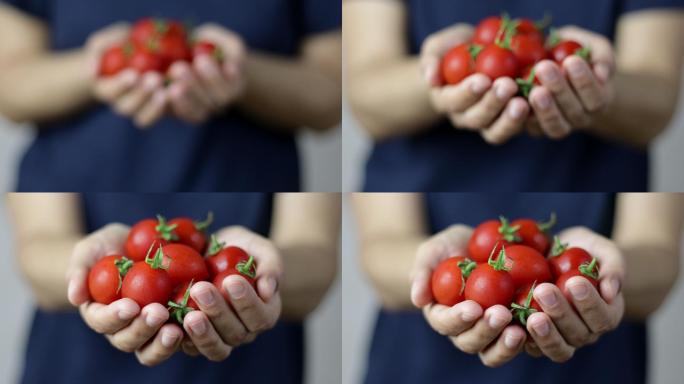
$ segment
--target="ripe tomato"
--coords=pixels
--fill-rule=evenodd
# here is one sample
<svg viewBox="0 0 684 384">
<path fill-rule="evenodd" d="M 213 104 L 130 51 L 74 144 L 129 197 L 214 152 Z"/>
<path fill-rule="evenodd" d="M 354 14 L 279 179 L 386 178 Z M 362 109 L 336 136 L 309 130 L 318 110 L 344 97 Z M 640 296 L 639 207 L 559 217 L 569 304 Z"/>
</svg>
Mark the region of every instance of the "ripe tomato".
<svg viewBox="0 0 684 384">
<path fill-rule="evenodd" d="M 122 279 L 127 273 L 134 263 L 124 256 L 118 255 L 110 255 L 101 259 L 90 269 L 88 279 L 88 286 L 91 298 L 98 303 L 108 304 L 121 298 L 121 289 Z"/>
<path fill-rule="evenodd" d="M 511 224 L 518 227 L 518 231 L 517 232 L 521 239 L 521 243 L 535 249 L 543 255 L 548 253 L 550 246 L 550 240 L 548 232 L 555 224 L 556 220 L 555 214 L 552 214 L 550 220 L 547 222 L 537 222 L 531 219 L 520 219 L 514 220 Z"/>
<path fill-rule="evenodd" d="M 465 291 L 465 300 L 473 300 L 479 304 L 485 309 L 498 304 L 508 307 L 510 304 L 515 293 L 515 284 L 512 277 L 506 270 L 504 253 L 500 252 L 496 260 L 490 258 L 488 263 L 478 264 L 469 277 L 466 282 Z"/>
<path fill-rule="evenodd" d="M 567 281 L 571 278 L 576 276 L 580 276 L 586 279 L 598 290 L 598 268 L 597 259 L 594 257 L 590 263 L 583 263 L 577 268 L 564 273 L 558 277 L 555 284 L 561 291 L 569 303 L 573 303 L 572 296 L 566 286 Z"/>
<path fill-rule="evenodd" d="M 554 245 L 551 254 L 551 256 L 548 260 L 550 269 L 554 277 L 557 278 L 563 274 L 578 269 L 580 265 L 591 262 L 593 258 L 586 250 L 578 247 L 574 247 L 568 248 L 568 244 L 561 244 L 559 237 L 554 237 Z"/>
<path fill-rule="evenodd" d="M 572 55 L 577 55 L 581 57 L 585 60 L 589 60 L 590 54 L 590 50 L 584 47 L 576 41 L 570 40 L 566 40 L 560 42 L 551 49 L 550 54 L 554 61 L 560 65 L 562 65 L 563 61 L 568 57 Z"/>
<path fill-rule="evenodd" d="M 209 279 L 209 274 L 203 258 L 199 253 L 192 248 L 184 244 L 174 243 L 161 247 L 161 251 L 163 255 L 163 262 L 169 276 L 174 286 L 191 281 L 201 281 Z"/>
<path fill-rule="evenodd" d="M 179 217 L 181 218 L 175 218 L 169 221 L 169 225 L 175 225 L 175 229 L 174 231 L 177 236 L 180 243 L 187 245 L 193 248 L 202 255 L 206 252 L 207 243 L 206 230 L 213 220 L 213 216 L 212 212 L 209 212 L 206 220 L 200 222 L 196 222 L 189 218 Z"/>
<path fill-rule="evenodd" d="M 184 26 L 180 23 L 176 21 L 162 19 L 160 18 L 145 18 L 136 22 L 133 26 L 131 32 L 130 39 L 136 47 L 149 47 L 149 44 L 156 39 L 166 36 L 179 36 L 185 38 L 186 34 Z"/>
<path fill-rule="evenodd" d="M 164 72 L 174 63 L 180 61 L 190 62 L 192 59 L 192 53 L 185 37 L 176 35 L 167 35 L 159 38 L 153 45 L 154 51 L 161 59 L 163 63 L 162 68 Z"/>
<path fill-rule="evenodd" d="M 123 298 L 129 298 L 135 301 L 141 308 L 151 303 L 158 303 L 166 305 L 173 291 L 173 284 L 171 278 L 163 266 L 163 256 L 161 251 L 158 247 L 156 252 L 152 258 L 148 255 L 145 260 L 137 262 L 133 265 L 124 278 L 122 284 L 121 293 Z"/>
<path fill-rule="evenodd" d="M 501 28 L 502 24 L 502 18 L 498 16 L 492 16 L 482 20 L 476 27 L 474 32 L 473 39 L 473 43 L 481 45 L 488 45 L 494 43 Z"/>
<path fill-rule="evenodd" d="M 534 312 L 542 312 L 542 309 L 533 297 L 533 293 L 536 283 L 532 283 L 519 288 L 513 303 L 511 305 L 513 315 L 522 325 L 526 325 L 527 318 Z"/>
<path fill-rule="evenodd" d="M 487 76 L 492 80 L 502 77 L 516 78 L 518 76 L 520 68 L 518 61 L 516 57 L 511 50 L 507 49 L 496 44 L 489 44 L 479 54 L 475 63 L 475 68 L 476 72 L 481 73 Z"/>
<path fill-rule="evenodd" d="M 183 324 L 183 320 L 186 314 L 194 310 L 199 310 L 199 308 L 195 301 L 190 296 L 190 290 L 193 284 L 193 281 L 189 281 L 177 287 L 171 299 L 168 303 L 171 316 L 174 317 L 179 324 Z"/>
<path fill-rule="evenodd" d="M 147 72 L 164 72 L 164 62 L 162 58 L 155 54 L 149 51 L 140 49 L 136 49 L 132 55 L 129 62 L 129 67 L 137 71 L 138 73 L 143 74 Z"/>
<path fill-rule="evenodd" d="M 546 58 L 547 58 L 547 52 L 544 46 L 543 40 L 539 38 L 539 36 L 535 34 L 518 34 L 511 37 L 510 47 L 517 60 L 520 67 L 524 67 L 532 65 Z"/>
<path fill-rule="evenodd" d="M 452 306 L 464 300 L 464 295 L 465 281 L 477 264 L 462 256 L 448 258 L 441 261 L 432 273 L 431 282 L 431 290 L 436 302 L 443 305 Z"/>
<path fill-rule="evenodd" d="M 105 77 L 115 75 L 127 67 L 128 65 L 130 53 L 130 49 L 120 45 L 115 45 L 106 50 L 100 60 L 99 75 Z"/>
<path fill-rule="evenodd" d="M 543 255 L 533 248 L 525 245 L 514 245 L 509 247 L 505 247 L 502 251 L 506 258 L 506 264 L 509 270 L 508 272 L 513 279 L 517 288 L 535 282 L 544 282 L 551 281 L 552 275 L 546 260 Z"/>
<path fill-rule="evenodd" d="M 213 58 L 220 63 L 224 59 L 223 51 L 213 43 L 209 41 L 203 40 L 199 40 L 201 41 L 196 42 L 193 48 L 193 57 L 195 58 L 201 55 L 207 55 Z"/>
<path fill-rule="evenodd" d="M 250 258 L 248 254 L 241 248 L 233 246 L 225 247 L 225 243 L 219 242 L 215 236 L 211 236 L 211 244 L 208 252 L 209 256 L 206 260 L 206 264 L 210 274 L 213 277 L 231 268 L 235 268 L 240 262 L 247 262 Z"/>
<path fill-rule="evenodd" d="M 144 260 L 148 252 L 155 253 L 157 248 L 167 244 L 172 241 L 178 240 L 176 234 L 174 233 L 175 225 L 168 224 L 163 216 L 158 215 L 156 219 L 145 219 L 135 224 L 130 230 L 124 246 L 125 250 L 127 256 L 134 261 L 139 261 Z M 155 249 L 150 249 L 154 242 L 157 244 Z"/>
<path fill-rule="evenodd" d="M 513 20 L 514 35 L 516 36 L 525 35 L 532 39 L 534 39 L 543 44 L 543 34 L 537 26 L 534 21 L 524 18 Z"/>
<path fill-rule="evenodd" d="M 465 44 L 461 44 L 456 46 L 446 53 L 442 59 L 440 67 L 440 72 L 444 83 L 451 85 L 457 84 L 467 77 L 475 72 L 475 59 L 481 50 L 480 46 L 467 43 Z"/>
<path fill-rule="evenodd" d="M 226 270 L 220 273 L 214 277 L 213 283 L 219 290 L 226 300 L 230 300 L 227 292 L 223 288 L 223 282 L 226 277 L 233 275 L 239 275 L 246 279 L 253 288 L 256 289 L 256 264 L 253 256 L 249 256 L 248 262 L 240 262 L 234 267 L 230 267 Z"/>
<path fill-rule="evenodd" d="M 495 220 L 490 220 L 482 223 L 475 228 L 468 242 L 468 250 L 470 258 L 478 263 L 486 263 L 492 254 L 497 255 L 503 246 L 507 246 L 522 241 L 517 233 L 517 227 L 509 225 L 508 221 L 505 217 L 501 216 L 499 221 Z"/>
</svg>

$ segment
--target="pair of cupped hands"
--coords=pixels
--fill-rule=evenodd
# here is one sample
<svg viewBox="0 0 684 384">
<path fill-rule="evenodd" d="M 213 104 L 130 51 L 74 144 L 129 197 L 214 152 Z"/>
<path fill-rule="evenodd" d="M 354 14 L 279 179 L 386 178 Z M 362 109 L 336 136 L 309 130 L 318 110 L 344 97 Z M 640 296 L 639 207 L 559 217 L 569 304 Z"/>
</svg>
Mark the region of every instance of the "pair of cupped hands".
<svg viewBox="0 0 684 384">
<path fill-rule="evenodd" d="M 167 74 L 152 72 L 141 74 L 132 69 L 126 69 L 114 76 L 107 78 L 98 78 L 97 73 L 100 57 L 112 45 L 125 42 L 130 32 L 130 24 L 118 23 L 96 32 L 88 39 L 85 48 L 94 82 L 93 90 L 95 98 L 100 102 L 110 105 L 114 111 L 120 115 L 131 119 L 138 128 L 149 128 L 166 115 L 170 115 L 190 124 L 201 124 L 213 116 L 223 112 L 240 98 L 246 86 L 243 71 L 246 49 L 242 39 L 237 34 L 216 24 L 203 24 L 192 31 L 197 40 L 205 40 L 214 43 L 223 53 L 222 64 L 208 54 L 199 55 L 192 63 L 179 61 L 172 64 Z"/>
<path fill-rule="evenodd" d="M 447 117 L 454 127 L 478 132 L 490 144 L 502 144 L 521 133 L 526 131 L 533 136 L 544 136 L 554 139 L 564 138 L 574 130 L 591 128 L 596 118 L 606 111 L 613 99 L 613 88 L 611 81 L 615 66 L 614 52 L 610 41 L 601 35 L 572 26 L 560 28 L 558 32 L 560 38 L 575 40 L 591 50 L 590 64 L 574 54 L 565 59 L 561 66 L 550 60 L 543 60 L 535 65 L 535 73 L 542 85 L 533 87 L 528 100 L 516 95 L 519 89 L 514 79 L 504 77 L 492 81 L 484 74 L 474 74 L 455 85 L 441 86 L 439 68 L 442 56 L 454 46 L 468 41 L 472 37 L 473 27 L 466 24 L 457 24 L 430 35 L 421 47 L 420 60 L 422 75 L 430 87 L 430 100 L 434 109 Z"/>
<path fill-rule="evenodd" d="M 470 354 L 478 354 L 485 366 L 498 367 L 511 360 L 524 350 L 530 355 L 536 357 L 545 356 L 555 362 L 564 362 L 571 358 L 578 348 L 596 342 L 601 335 L 612 330 L 618 326 L 623 317 L 625 305 L 621 290 L 625 274 L 625 261 L 619 248 L 610 240 L 583 227 L 570 228 L 559 234 L 561 241 L 585 249 L 600 262 L 598 291 L 583 276 L 569 279 L 566 286 L 572 295 L 572 303 L 569 303 L 557 287 L 549 283 L 538 284 L 533 293 L 534 298 L 544 311 L 530 314 L 525 329 L 513 320 L 510 308 L 498 305 L 485 309 L 472 300 L 463 301 L 451 307 L 434 303 L 430 287 L 431 272 L 440 261 L 450 256 L 465 255 L 472 228 L 464 225 L 455 225 L 429 238 L 419 247 L 412 272 L 411 301 L 421 309 L 428 323 L 435 331 L 447 337 L 460 350 Z"/>
<path fill-rule="evenodd" d="M 189 293 L 201 310 L 188 312 L 182 326 L 169 319 L 168 309 L 163 304 L 153 303 L 141 308 L 134 300 L 123 298 L 106 305 L 91 301 L 87 285 L 88 270 L 101 258 L 113 254 L 124 254 L 124 243 L 130 228 L 122 224 L 110 224 L 82 239 L 74 248 L 68 271 L 68 299 L 79 311 L 86 324 L 95 331 L 104 335 L 111 345 L 124 352 L 134 353 L 140 363 L 147 366 L 157 365 L 168 359 L 179 349 L 192 356 L 202 355 L 213 361 L 221 361 L 227 358 L 234 347 L 251 342 L 261 333 L 273 327 L 280 317 L 282 305 L 278 288 L 283 268 L 280 254 L 271 241 L 242 227 L 227 227 L 216 233 L 220 241 L 242 248 L 257 260 L 256 290 L 242 277 L 233 275 L 224 279 L 222 289 L 228 293 L 230 302 L 226 301 L 217 288 L 210 282 L 195 282 Z"/>
</svg>

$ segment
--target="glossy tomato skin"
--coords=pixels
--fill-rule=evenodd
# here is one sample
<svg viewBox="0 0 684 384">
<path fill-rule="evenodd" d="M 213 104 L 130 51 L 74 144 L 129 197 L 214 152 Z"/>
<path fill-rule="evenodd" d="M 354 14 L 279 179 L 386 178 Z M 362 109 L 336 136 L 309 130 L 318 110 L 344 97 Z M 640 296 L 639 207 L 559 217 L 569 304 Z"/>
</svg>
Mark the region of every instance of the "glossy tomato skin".
<svg viewBox="0 0 684 384">
<path fill-rule="evenodd" d="M 566 286 L 567 281 L 571 278 L 577 276 L 584 278 L 590 282 L 594 288 L 598 289 L 598 280 L 591 277 L 583 274 L 578 270 L 571 270 L 560 275 L 556 281 L 555 284 L 563 294 L 568 302 L 573 305 L 573 299 L 571 294 Z"/>
<path fill-rule="evenodd" d="M 510 268 L 509 273 L 517 287 L 519 287 L 537 282 L 538 283 L 552 281 L 552 275 L 545 257 L 533 248 L 525 245 L 513 245 L 504 249 L 506 257 L 507 267 Z"/>
<path fill-rule="evenodd" d="M 462 257 L 452 257 L 442 260 L 433 271 L 431 279 L 431 289 L 433 297 L 437 303 L 448 306 L 452 306 L 464 300 L 464 289 L 465 281 L 458 263 L 466 259 Z"/>
<path fill-rule="evenodd" d="M 106 77 L 112 76 L 127 68 L 129 61 L 129 56 L 125 48 L 121 45 L 115 45 L 106 50 L 100 59 L 99 76 Z"/>
<path fill-rule="evenodd" d="M 479 304 L 485 309 L 498 304 L 507 307 L 510 305 L 516 291 L 513 279 L 505 270 L 497 270 L 488 264 L 478 264 L 466 282 L 464 296 L 466 300 L 473 300 Z"/>
<path fill-rule="evenodd" d="M 169 35 L 161 37 L 158 41 L 157 51 L 156 52 L 161 59 L 162 63 L 162 71 L 165 72 L 173 63 L 182 61 L 183 62 L 190 62 L 192 59 L 192 52 L 184 36 Z"/>
<path fill-rule="evenodd" d="M 207 237 L 203 230 L 198 229 L 195 222 L 189 218 L 182 217 L 180 218 L 175 218 L 169 221 L 169 225 L 176 225 L 174 231 L 178 238 L 178 242 L 191 247 L 201 254 L 205 253 L 207 246 Z"/>
<path fill-rule="evenodd" d="M 172 296 L 171 300 L 176 303 L 182 303 L 185 294 L 188 288 L 190 287 L 191 283 L 190 281 L 177 286 Z M 197 304 L 191 296 L 189 296 L 186 306 L 195 310 L 200 310 Z"/>
<path fill-rule="evenodd" d="M 571 40 L 562 41 L 551 49 L 550 54 L 554 61 L 560 65 L 561 65 L 566 58 L 574 54 L 582 49 L 582 45 L 575 41 Z"/>
<path fill-rule="evenodd" d="M 519 74 L 520 67 L 517 59 L 511 50 L 507 49 L 495 44 L 490 44 L 483 49 L 479 54 L 475 62 L 475 68 L 476 72 L 481 73 L 489 77 L 492 81 L 501 77 L 505 77 L 516 78 Z"/>
<path fill-rule="evenodd" d="M 494 255 L 496 256 L 500 251 L 502 246 L 508 246 L 513 244 L 513 242 L 507 241 L 499 231 L 499 229 L 503 224 L 497 220 L 489 220 L 482 223 L 475 228 L 468 242 L 468 251 L 471 259 L 478 263 L 486 263 L 493 249 L 496 248 Z"/>
<path fill-rule="evenodd" d="M 136 50 L 131 57 L 129 63 L 129 67 L 137 71 L 138 73 L 143 74 L 149 72 L 164 72 L 164 62 L 162 58 L 155 54 L 151 52 L 146 50 L 136 49 Z"/>
<path fill-rule="evenodd" d="M 98 303 L 109 304 L 121 298 L 121 286 L 123 278 L 121 276 L 120 270 L 115 263 L 120 260 L 127 260 L 123 255 L 110 255 L 101 259 L 90 269 L 88 277 L 88 287 L 91 298 Z M 128 266 L 124 272 L 127 272 Z"/>
<path fill-rule="evenodd" d="M 529 79 L 532 71 L 534 69 L 534 65 L 524 67 L 521 73 L 521 78 L 525 80 Z M 541 83 L 537 76 L 535 75 L 533 82 L 534 85 L 541 85 Z"/>
<path fill-rule="evenodd" d="M 156 269 L 143 261 L 135 263 L 125 276 L 123 280 L 121 292 L 123 298 L 129 298 L 135 301 L 141 308 L 152 303 L 159 303 L 166 306 L 172 294 L 174 286 L 170 277 L 164 269 Z"/>
<path fill-rule="evenodd" d="M 528 36 L 542 43 L 544 38 L 542 31 L 540 31 L 532 20 L 524 18 L 520 19 L 516 19 L 515 36 L 524 35 Z"/>
<path fill-rule="evenodd" d="M 494 43 L 501 27 L 502 21 L 501 17 L 497 16 L 492 16 L 484 19 L 476 26 L 473 37 L 473 43 L 481 45 L 488 45 Z"/>
<path fill-rule="evenodd" d="M 136 261 L 144 260 L 148 252 L 153 255 L 159 247 L 168 244 L 168 241 L 162 239 L 160 234 L 156 228 L 159 223 L 158 220 L 152 219 L 145 219 L 135 224 L 130 230 L 124 246 L 126 254 L 131 260 Z M 150 252 L 150 247 L 155 243 L 155 247 Z"/>
<path fill-rule="evenodd" d="M 518 290 L 515 297 L 514 302 L 521 306 L 525 306 L 527 298 L 531 289 L 532 289 L 534 283 L 528 284 L 521 287 Z M 538 312 L 543 312 L 540 306 L 532 296 L 532 298 L 529 307 L 534 309 Z"/>
<path fill-rule="evenodd" d="M 229 294 L 223 288 L 223 282 L 226 277 L 233 275 L 238 275 L 245 279 L 252 287 L 252 288 L 256 290 L 256 280 L 251 277 L 241 273 L 236 269 L 232 267 L 220 273 L 214 277 L 213 282 L 214 286 L 219 290 L 226 301 L 230 301 Z"/>
<path fill-rule="evenodd" d="M 584 249 L 578 247 L 566 248 L 559 256 L 551 256 L 548 260 L 549 267 L 554 277 L 557 278 L 568 272 L 578 270 L 579 266 L 586 263 L 590 263 L 592 260 L 592 256 Z"/>
<path fill-rule="evenodd" d="M 173 285 L 175 286 L 192 281 L 203 281 L 209 279 L 209 274 L 203 258 L 200 254 L 191 247 L 178 243 L 175 243 L 162 246 L 163 260 L 164 265 Z"/>
<path fill-rule="evenodd" d="M 512 37 L 511 40 L 510 47 L 518 62 L 519 67 L 522 68 L 533 65 L 538 62 L 547 58 L 548 55 L 542 40 L 540 40 L 538 36 L 534 34 L 520 34 Z"/>
<path fill-rule="evenodd" d="M 143 18 L 135 23 L 132 28 L 131 31 L 130 39 L 136 47 L 147 48 L 154 44 L 154 41 L 162 37 L 168 36 L 181 37 L 185 38 L 186 34 L 184 26 L 180 23 L 176 21 L 157 18 Z"/>
<path fill-rule="evenodd" d="M 475 72 L 475 61 L 472 56 L 471 51 L 471 44 L 459 44 L 447 52 L 442 59 L 440 66 L 440 71 L 442 79 L 445 84 L 452 85 L 458 84 L 464 79 Z"/>
<path fill-rule="evenodd" d="M 551 241 L 547 233 L 540 229 L 538 224 L 535 220 L 529 219 L 517 219 L 510 224 L 513 226 L 518 226 L 518 233 L 521 239 L 521 243 L 535 249 L 543 255 L 548 254 L 551 245 Z"/>
<path fill-rule="evenodd" d="M 231 268 L 235 268 L 239 262 L 247 262 L 249 259 L 249 255 L 241 248 L 234 246 L 229 246 L 224 248 L 206 259 L 206 263 L 211 276 L 215 276 Z"/>
</svg>

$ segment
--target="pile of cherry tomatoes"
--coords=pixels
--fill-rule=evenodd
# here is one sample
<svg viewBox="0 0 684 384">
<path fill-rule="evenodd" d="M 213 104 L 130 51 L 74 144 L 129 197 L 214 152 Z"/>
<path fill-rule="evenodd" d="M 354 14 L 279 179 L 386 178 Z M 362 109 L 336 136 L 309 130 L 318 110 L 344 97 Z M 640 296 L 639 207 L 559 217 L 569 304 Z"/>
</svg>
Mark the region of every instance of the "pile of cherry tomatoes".
<svg viewBox="0 0 684 384">
<path fill-rule="evenodd" d="M 178 21 L 152 18 L 144 18 L 135 23 L 127 40 L 122 44 L 117 44 L 108 48 L 100 59 L 99 74 L 102 78 L 112 76 L 127 68 L 133 69 L 140 73 L 151 72 L 166 73 L 171 64 L 179 61 L 192 62 L 194 58 L 202 54 L 210 55 L 218 61 L 222 61 L 222 51 L 212 42 L 202 40 L 194 42 L 190 40 L 185 26 Z"/>
<path fill-rule="evenodd" d="M 227 293 L 222 289 L 222 281 L 229 275 L 240 275 L 254 287 L 256 275 L 256 263 L 253 256 L 249 255 L 241 248 L 220 243 L 213 235 L 209 240 L 205 232 L 212 220 L 211 212 L 205 221 L 197 222 L 185 217 L 175 218 L 169 221 L 159 214 L 156 219 L 146 219 L 138 222 L 131 229 L 124 245 L 125 255 L 109 255 L 101 259 L 91 268 L 88 278 L 88 286 L 91 298 L 98 303 L 107 304 L 122 298 L 130 298 L 142 307 L 151 303 L 159 303 L 168 307 L 172 316 L 180 323 L 188 312 L 199 308 L 189 294 L 192 284 L 199 281 L 212 281 L 228 301 Z"/>
<path fill-rule="evenodd" d="M 573 40 L 561 40 L 553 31 L 547 39 L 544 34 L 545 22 L 536 23 L 524 18 L 511 20 L 506 14 L 502 16 L 492 16 L 481 21 L 477 26 L 471 41 L 455 46 L 443 56 L 440 67 L 440 71 L 443 84 L 454 85 L 471 75 L 477 73 L 484 74 L 492 80 L 502 77 L 509 77 L 516 80 L 523 96 L 527 97 L 534 84 L 539 84 L 534 74 L 534 65 L 541 60 L 550 59 L 561 65 L 568 56 L 577 55 L 588 61 L 590 53 L 588 48 Z"/>
<path fill-rule="evenodd" d="M 468 255 L 459 255 L 442 260 L 433 272 L 431 280 L 431 289 L 435 301 L 440 304 L 451 306 L 465 300 L 473 300 L 486 309 L 495 305 L 511 307 L 515 317 L 524 324 L 531 313 L 542 310 L 531 294 L 536 285 L 543 282 L 550 282 L 558 286 L 571 304 L 572 300 L 565 283 L 572 277 L 579 276 L 586 278 L 595 288 L 598 284 L 598 261 L 585 250 L 579 247 L 570 247 L 555 237 L 553 245 L 547 232 L 555 222 L 555 215 L 552 215 L 551 220 L 545 223 L 538 223 L 531 219 L 520 219 L 510 222 L 502 216 L 499 220 L 489 220 L 477 226 L 468 242 Z"/>
</svg>

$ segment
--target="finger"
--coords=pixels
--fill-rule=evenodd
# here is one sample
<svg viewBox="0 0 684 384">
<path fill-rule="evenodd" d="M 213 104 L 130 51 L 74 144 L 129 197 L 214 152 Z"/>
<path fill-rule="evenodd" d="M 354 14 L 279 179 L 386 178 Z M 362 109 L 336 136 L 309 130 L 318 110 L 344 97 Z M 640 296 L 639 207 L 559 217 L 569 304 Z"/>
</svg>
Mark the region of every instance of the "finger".
<svg viewBox="0 0 684 384">
<path fill-rule="evenodd" d="M 152 96 L 148 101 L 135 116 L 134 121 L 139 128 L 148 128 L 154 124 L 163 117 L 165 110 L 167 100 L 167 96 L 164 90 L 157 90 L 152 95 Z"/>
<path fill-rule="evenodd" d="M 590 124 L 590 119 L 580 101 L 558 66 L 549 60 L 545 60 L 536 65 L 535 69 L 543 86 L 547 88 L 553 95 L 556 103 L 566 118 L 575 127 L 585 127 Z"/>
<path fill-rule="evenodd" d="M 509 78 L 500 78 L 495 80 L 491 89 L 487 91 L 480 100 L 465 111 L 460 119 L 461 125 L 473 129 L 482 129 L 488 127 L 500 114 L 510 99 L 514 96 L 518 89 L 514 81 Z"/>
<path fill-rule="evenodd" d="M 511 312 L 501 305 L 495 305 L 486 310 L 483 317 L 478 320 L 472 328 L 466 330 L 451 339 L 455 345 L 464 352 L 473 354 L 478 353 L 487 347 L 501 333 L 505 326 L 509 324 L 512 319 Z"/>
<path fill-rule="evenodd" d="M 206 89 L 214 105 L 219 106 L 223 106 L 229 101 L 230 95 L 230 85 L 222 73 L 218 63 L 208 55 L 201 55 L 196 57 L 193 63 L 195 71 L 204 89 Z"/>
<path fill-rule="evenodd" d="M 450 307 L 438 304 L 431 304 L 423 307 L 423 312 L 430 326 L 442 335 L 449 336 L 455 336 L 472 327 L 476 320 L 482 317 L 483 311 L 480 305 L 471 300 L 467 300 Z"/>
<path fill-rule="evenodd" d="M 556 104 L 549 90 L 542 86 L 539 86 L 532 89 L 529 99 L 532 107 L 538 120 L 543 132 L 549 137 L 553 139 L 559 139 L 568 136 L 571 131 L 571 127 L 561 113 Z"/>
<path fill-rule="evenodd" d="M 124 116 L 132 116 L 136 114 L 150 98 L 153 93 L 161 88 L 163 84 L 163 80 L 160 74 L 155 72 L 149 72 L 144 74 L 140 83 L 131 90 L 114 101 L 114 105 L 113 106 L 116 112 Z"/>
<path fill-rule="evenodd" d="M 591 49 L 591 63 L 594 65 L 602 65 L 609 70 L 606 79 L 610 78 L 615 69 L 615 56 L 612 43 L 606 38 L 598 34 L 573 26 L 569 26 L 558 29 L 558 33 L 562 38 L 575 40 L 588 47 Z"/>
<path fill-rule="evenodd" d="M 135 70 L 127 69 L 114 76 L 105 78 L 101 78 L 96 81 L 94 87 L 95 96 L 100 100 L 109 102 L 119 98 L 132 90 L 138 82 L 140 75 Z"/>
<path fill-rule="evenodd" d="M 512 325 L 506 327 L 493 345 L 490 346 L 480 353 L 480 358 L 484 365 L 491 367 L 498 367 L 513 359 L 524 348 L 526 336 L 526 332 L 520 326 Z"/>
<path fill-rule="evenodd" d="M 579 347 L 592 342 L 594 337 L 591 332 L 570 305 L 557 287 L 552 284 L 544 283 L 536 287 L 533 294 L 535 299 L 545 313 L 550 317 L 565 340 L 572 346 Z"/>
<path fill-rule="evenodd" d="M 575 349 L 566 343 L 558 331 L 549 317 L 543 311 L 531 314 L 527 322 L 527 328 L 530 334 L 542 353 L 555 362 L 564 362 L 570 359 L 573 355 Z"/>
<path fill-rule="evenodd" d="M 225 359 L 230 355 L 232 348 L 223 341 L 206 316 L 202 311 L 193 311 L 188 313 L 185 317 L 183 326 L 197 349 L 200 353 L 212 361 L 221 361 Z"/>
<path fill-rule="evenodd" d="M 191 289 L 191 296 L 199 306 L 201 311 L 205 313 L 223 340 L 231 346 L 238 346 L 244 342 L 249 332 L 234 312 L 228 305 L 217 289 L 211 284 L 207 282 L 198 282 L 193 285 Z"/>
<path fill-rule="evenodd" d="M 495 145 L 503 144 L 522 131 L 524 122 L 529 112 L 529 107 L 527 102 L 523 98 L 516 97 L 508 102 L 505 110 L 498 118 L 493 125 L 481 132 L 484 139 L 489 143 Z"/>
<path fill-rule="evenodd" d="M 464 111 L 479 101 L 486 91 L 490 89 L 492 82 L 487 76 L 480 74 L 475 74 L 470 76 L 457 85 L 442 87 L 431 90 L 431 94 L 432 102 L 438 112 L 445 113 L 459 113 Z"/>
<path fill-rule="evenodd" d="M 199 124 L 205 121 L 208 113 L 207 109 L 190 93 L 189 85 L 179 82 L 175 82 L 170 85 L 168 89 L 169 101 L 173 110 L 177 116 L 193 124 Z"/>
<path fill-rule="evenodd" d="M 604 108 L 606 102 L 603 90 L 588 64 L 584 60 L 579 57 L 569 57 L 564 61 L 563 66 L 569 76 L 570 81 L 582 104 L 585 110 L 589 112 L 596 112 Z"/>
<path fill-rule="evenodd" d="M 165 324 L 159 331 L 151 342 L 139 350 L 135 351 L 136 357 L 141 364 L 147 366 L 155 366 L 165 361 L 173 355 L 178 348 L 183 337 L 183 332 L 176 324 Z"/>
<path fill-rule="evenodd" d="M 130 25 L 125 22 L 117 22 L 106 27 L 100 30 L 90 38 L 88 40 L 86 44 L 88 47 L 100 52 L 104 51 L 109 47 L 117 43 L 123 42 L 128 38 L 130 31 Z"/>
<path fill-rule="evenodd" d="M 529 116 L 525 124 L 528 134 L 533 137 L 539 137 L 543 135 L 543 132 L 536 116 L 532 112 L 529 108 L 529 103 L 528 106 L 528 110 L 530 110 L 528 113 Z"/>
<path fill-rule="evenodd" d="M 169 74 L 173 80 L 185 83 L 188 87 L 188 93 L 198 101 L 206 109 L 213 109 L 216 107 L 213 103 L 209 94 L 202 85 L 199 79 L 198 79 L 189 63 L 183 62 L 175 62 L 169 70 Z"/>
<path fill-rule="evenodd" d="M 144 307 L 141 312 L 141 315 L 136 317 L 130 324 L 113 334 L 109 338 L 110 342 L 118 349 L 129 353 L 133 352 L 141 347 L 149 341 L 157 332 L 160 328 L 168 319 L 169 315 L 167 310 L 161 304 L 153 303 Z"/>
<path fill-rule="evenodd" d="M 275 326 L 280 314 L 280 299 L 279 295 L 275 295 L 269 302 L 265 303 L 259 298 L 246 279 L 240 276 L 233 275 L 225 278 L 222 285 L 224 290 L 227 292 L 230 298 L 230 303 L 247 329 L 252 332 L 262 332 Z"/>
<path fill-rule="evenodd" d="M 429 304 L 433 301 L 432 293 L 430 287 L 431 272 L 427 269 L 416 271 L 412 280 L 411 289 L 411 301 L 416 307 L 421 308 Z"/>
<path fill-rule="evenodd" d="M 181 344 L 181 346 L 183 350 L 183 352 L 190 356 L 194 357 L 199 355 L 199 352 L 190 338 L 186 336 L 183 340 Z"/>
<path fill-rule="evenodd" d="M 88 269 L 86 268 L 76 268 L 71 273 L 68 285 L 68 299 L 71 304 L 77 306 L 83 304 L 89 300 L 90 296 L 87 285 Z"/>
<path fill-rule="evenodd" d="M 620 319 L 612 309 L 600 296 L 588 280 L 583 277 L 578 276 L 572 278 L 567 281 L 566 286 L 572 297 L 576 309 L 583 320 L 591 331 L 598 334 L 602 334 L 613 329 L 617 326 Z"/>
<path fill-rule="evenodd" d="M 424 41 L 421 47 L 420 60 L 421 71 L 425 79 L 429 84 L 434 86 L 439 85 L 440 79 L 438 70 L 440 61 L 444 54 L 453 47 L 469 40 L 472 35 L 473 31 L 472 27 L 465 24 L 458 24 L 451 27 L 446 28 L 431 35 Z"/>
<path fill-rule="evenodd" d="M 211 41 L 218 45 L 221 49 L 224 55 L 225 61 L 241 62 L 245 54 L 246 49 L 243 41 L 238 34 L 219 25 L 211 23 L 207 23 L 199 27 L 195 30 L 195 36 L 199 39 Z"/>
<path fill-rule="evenodd" d="M 530 356 L 535 357 L 537 358 L 542 356 L 542 352 L 541 351 L 533 340 L 528 339 L 528 340 L 525 344 L 525 350 Z"/>
<path fill-rule="evenodd" d="M 98 333 L 113 333 L 127 326 L 140 312 L 140 308 L 137 303 L 130 299 L 124 298 L 116 301 L 108 305 L 92 302 L 80 305 L 79 310 L 87 325 Z"/>
</svg>

